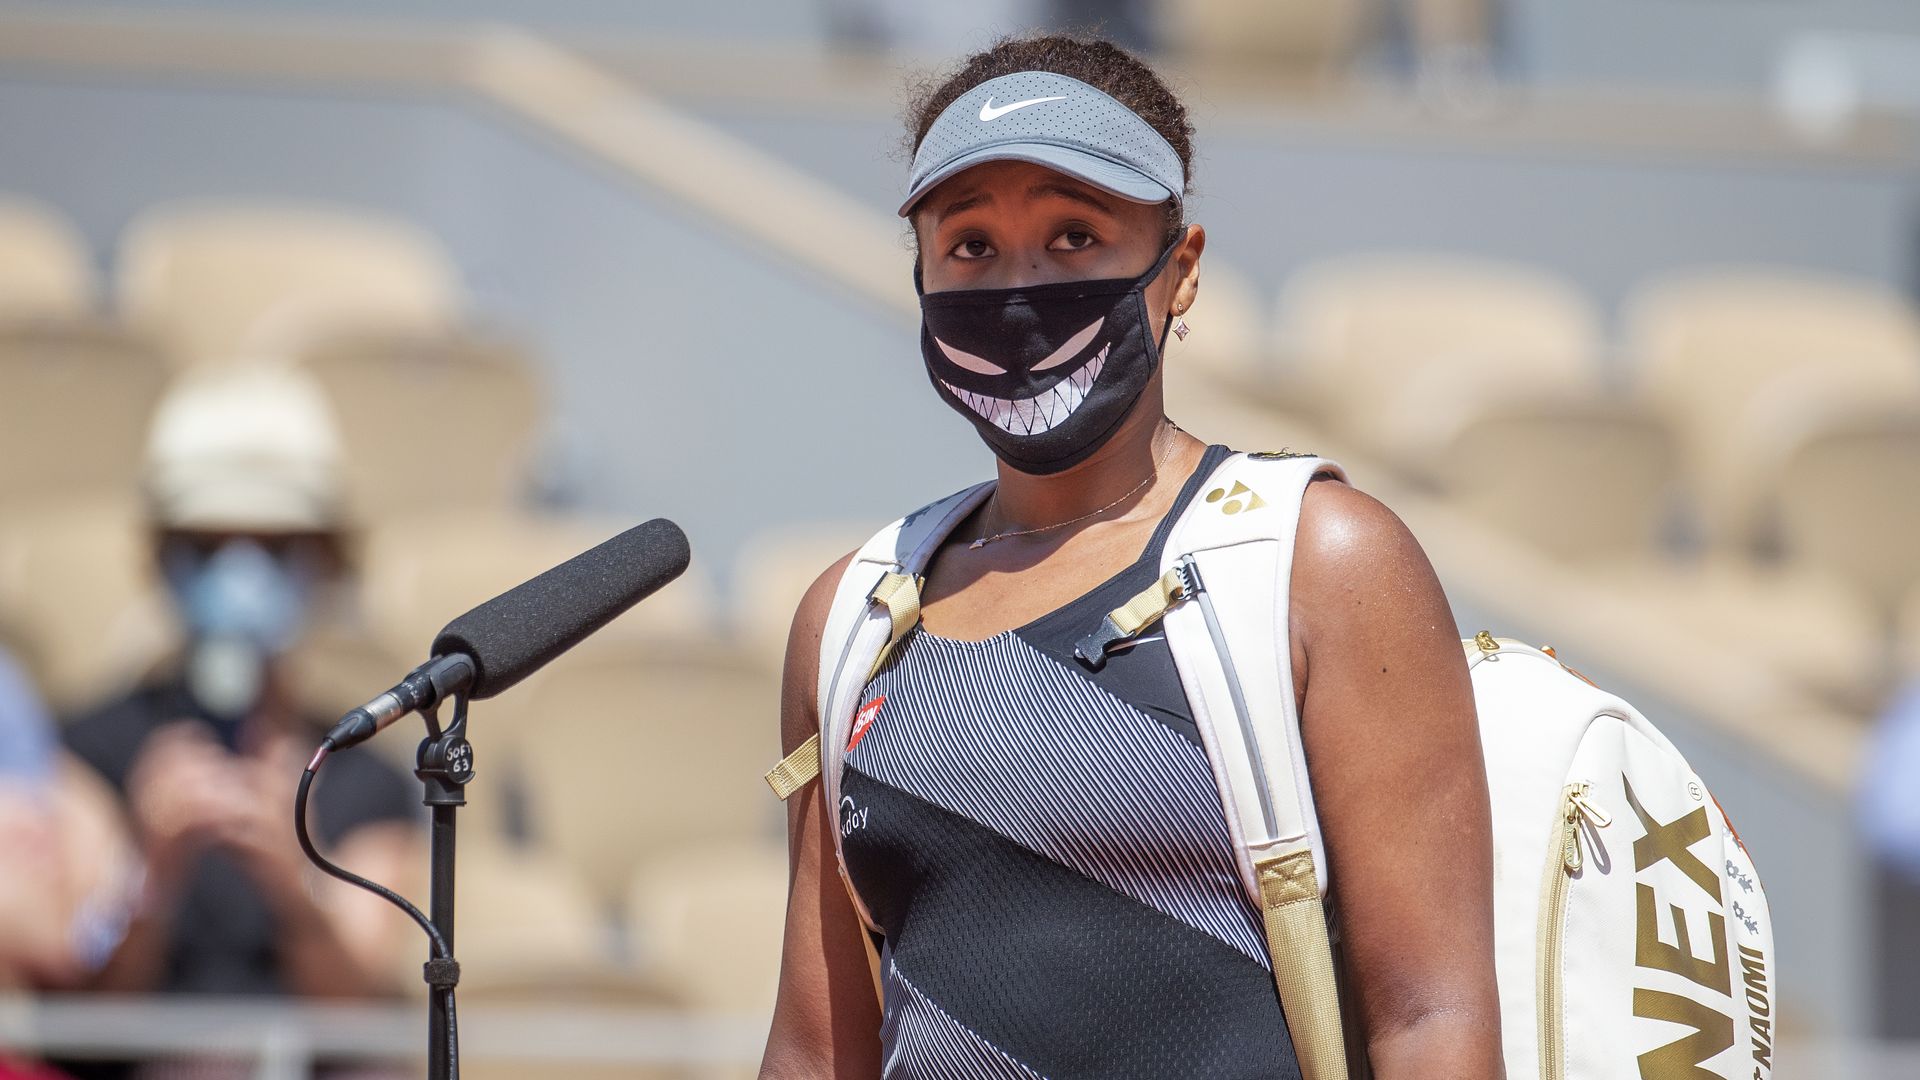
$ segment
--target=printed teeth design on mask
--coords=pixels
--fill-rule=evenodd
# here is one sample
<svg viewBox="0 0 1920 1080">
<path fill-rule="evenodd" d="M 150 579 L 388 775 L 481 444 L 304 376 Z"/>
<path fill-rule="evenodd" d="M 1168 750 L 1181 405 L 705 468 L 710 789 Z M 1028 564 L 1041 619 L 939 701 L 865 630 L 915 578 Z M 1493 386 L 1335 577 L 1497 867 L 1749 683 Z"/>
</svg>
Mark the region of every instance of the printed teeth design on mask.
<svg viewBox="0 0 1920 1080">
<path fill-rule="evenodd" d="M 1006 399 L 967 391 L 942 380 L 943 385 L 977 414 L 1010 434 L 1029 435 L 1044 433 L 1067 419 L 1080 405 L 1103 369 L 1110 345 L 1103 347 L 1087 362 L 1049 389 L 1032 398 Z"/>
</svg>

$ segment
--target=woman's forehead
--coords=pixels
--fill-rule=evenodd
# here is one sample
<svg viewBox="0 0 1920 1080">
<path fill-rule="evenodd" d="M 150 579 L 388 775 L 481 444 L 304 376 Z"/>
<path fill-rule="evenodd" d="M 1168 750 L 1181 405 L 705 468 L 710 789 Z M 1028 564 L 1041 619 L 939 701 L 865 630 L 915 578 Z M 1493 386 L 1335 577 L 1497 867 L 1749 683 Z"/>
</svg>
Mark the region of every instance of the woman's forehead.
<svg viewBox="0 0 1920 1080">
<path fill-rule="evenodd" d="M 1070 201 L 1113 216 L 1122 213 L 1120 206 L 1147 206 L 1127 201 L 1065 173 L 1038 164 L 1016 160 L 998 160 L 972 166 L 943 181 L 921 202 L 929 225 L 965 211 L 979 208 L 996 209 L 1048 200 Z"/>
</svg>

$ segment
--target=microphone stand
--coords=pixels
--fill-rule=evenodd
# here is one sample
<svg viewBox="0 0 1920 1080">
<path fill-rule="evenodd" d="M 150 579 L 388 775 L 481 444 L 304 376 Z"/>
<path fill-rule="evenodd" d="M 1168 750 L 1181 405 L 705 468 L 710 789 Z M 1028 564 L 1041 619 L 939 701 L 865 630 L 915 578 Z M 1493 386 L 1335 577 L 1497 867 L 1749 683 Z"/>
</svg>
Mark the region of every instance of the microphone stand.
<svg viewBox="0 0 1920 1080">
<path fill-rule="evenodd" d="M 430 919 L 444 945 L 445 956 L 431 955 L 423 970 L 430 989 L 427 1080 L 458 1080 L 458 1035 L 453 992 L 459 977 L 459 965 L 454 958 L 456 811 L 465 804 L 465 786 L 474 776 L 474 751 L 466 738 L 468 695 L 460 692 L 454 696 L 452 722 L 442 729 L 436 707 L 422 711 L 428 732 L 417 750 L 415 775 L 424 783 L 424 804 L 431 810 L 430 859 Z"/>
</svg>

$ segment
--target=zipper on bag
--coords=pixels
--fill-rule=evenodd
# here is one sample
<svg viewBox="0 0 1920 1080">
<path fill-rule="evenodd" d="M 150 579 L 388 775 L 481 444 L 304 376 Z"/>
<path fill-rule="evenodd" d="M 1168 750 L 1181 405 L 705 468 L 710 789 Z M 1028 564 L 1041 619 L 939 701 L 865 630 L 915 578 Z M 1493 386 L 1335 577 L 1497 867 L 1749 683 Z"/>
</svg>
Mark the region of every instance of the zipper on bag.
<svg viewBox="0 0 1920 1080">
<path fill-rule="evenodd" d="M 1261 750 L 1254 732 L 1241 683 L 1210 595 L 1201 578 L 1194 557 L 1190 554 L 1181 557 L 1179 564 L 1186 590 L 1197 599 L 1228 688 L 1243 742 L 1247 749 L 1252 768 L 1258 781 L 1255 786 L 1266 834 L 1270 838 L 1277 831 L 1276 818 L 1266 780 L 1267 775 Z"/>
<path fill-rule="evenodd" d="M 1564 1032 L 1565 1019 L 1563 953 L 1566 910 L 1572 877 L 1582 870 L 1584 862 L 1580 838 L 1580 824 L 1582 817 L 1603 828 L 1611 823 L 1610 815 L 1587 797 L 1592 785 L 1577 781 L 1564 787 L 1556 820 L 1556 843 L 1550 844 L 1543 880 L 1537 941 L 1537 1003 L 1539 1026 L 1540 1077 L 1544 1080 L 1563 1080 L 1565 1063 Z"/>
</svg>

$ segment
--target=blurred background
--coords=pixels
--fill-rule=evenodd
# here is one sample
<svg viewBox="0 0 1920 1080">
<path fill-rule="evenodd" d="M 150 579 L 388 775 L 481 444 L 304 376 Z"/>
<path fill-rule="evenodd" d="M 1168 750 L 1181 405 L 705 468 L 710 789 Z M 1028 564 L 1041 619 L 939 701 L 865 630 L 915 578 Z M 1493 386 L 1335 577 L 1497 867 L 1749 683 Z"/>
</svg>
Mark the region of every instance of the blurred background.
<svg viewBox="0 0 1920 1080">
<path fill-rule="evenodd" d="M 0 981 L 0 1076 L 417 1076 L 424 1008 L 418 933 L 286 864 L 285 806 L 316 725 L 393 683 L 450 616 L 644 517 L 673 517 L 693 538 L 693 571 L 530 682 L 473 710 L 477 762 L 460 849 L 461 1027 L 469 1076 L 750 1077 L 772 1003 L 785 890 L 783 815 L 759 778 L 777 756 L 777 673 L 788 617 L 811 577 L 892 516 L 989 474 L 991 457 L 924 386 L 906 228 L 892 213 L 906 168 L 899 115 L 908 82 L 1014 30 L 1093 27 L 1154 57 L 1188 102 L 1199 135 L 1192 217 L 1210 230 L 1204 288 L 1167 379 L 1173 418 L 1213 442 L 1327 453 L 1409 522 L 1441 573 L 1464 637 L 1481 628 L 1538 642 L 1643 708 L 1710 781 L 1765 874 L 1779 946 L 1781 1076 L 1920 1077 L 1920 214 L 1920 8 L 1905 0 L 851 0 L 615 3 L 610 0 L 193 0 L 118 4 L 0 4 Z M 408 730 L 331 761 L 315 809 L 323 847 L 424 899 L 425 858 Z M 227 789 L 257 791 L 271 821 L 220 800 Z"/>
</svg>

